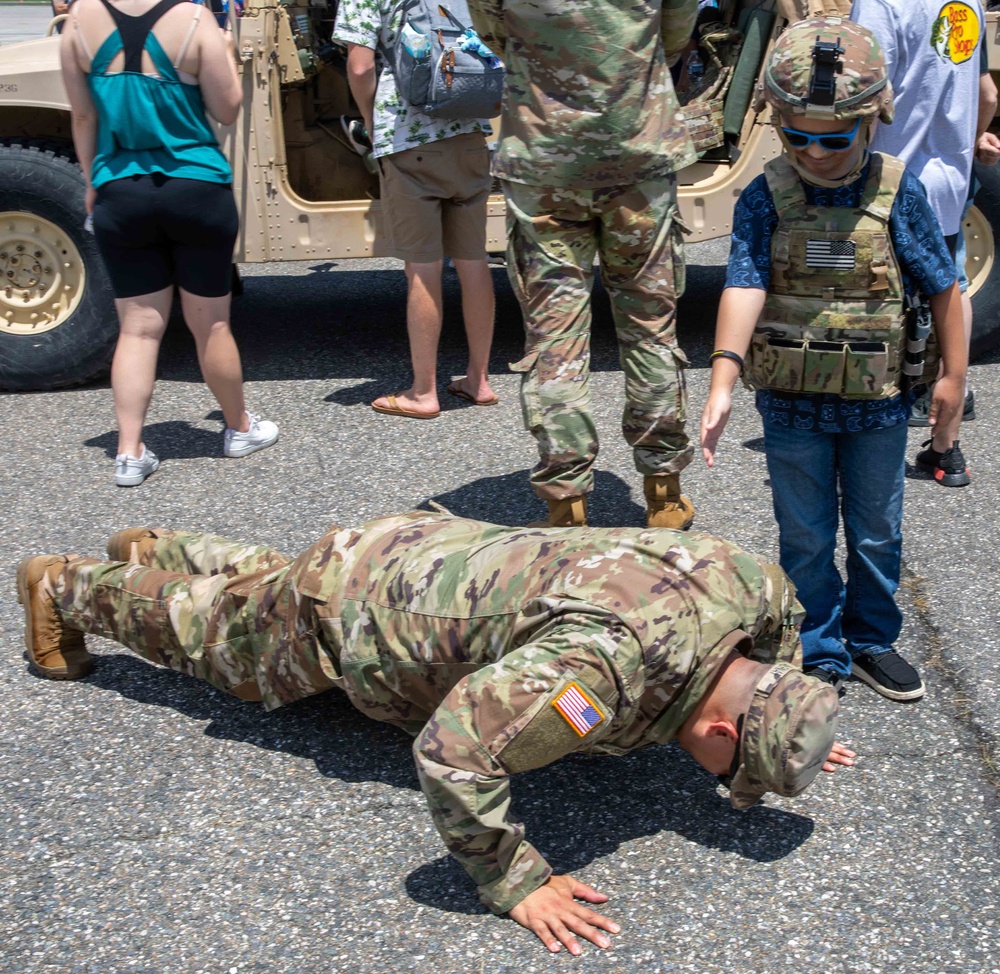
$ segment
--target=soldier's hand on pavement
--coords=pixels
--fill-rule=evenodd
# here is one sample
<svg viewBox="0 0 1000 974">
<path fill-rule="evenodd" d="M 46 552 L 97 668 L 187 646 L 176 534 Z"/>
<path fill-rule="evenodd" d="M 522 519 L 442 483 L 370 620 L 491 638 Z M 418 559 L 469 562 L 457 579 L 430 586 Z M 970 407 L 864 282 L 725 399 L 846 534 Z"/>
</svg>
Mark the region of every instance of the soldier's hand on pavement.
<svg viewBox="0 0 1000 974">
<path fill-rule="evenodd" d="M 619 933 L 619 925 L 576 900 L 584 900 L 590 903 L 602 903 L 608 900 L 606 895 L 568 875 L 552 875 L 547 882 L 526 897 L 510 911 L 511 918 L 536 934 L 550 951 L 558 952 L 563 944 L 573 956 L 583 953 L 577 935 L 602 948 L 610 947 L 610 940 L 603 931 Z"/>
<path fill-rule="evenodd" d="M 849 767 L 855 764 L 856 753 L 839 742 L 835 741 L 828 757 L 822 768 L 825 772 L 834 773 L 838 768 L 838 766 L 845 766 Z"/>
<path fill-rule="evenodd" d="M 714 466 L 714 458 L 718 442 L 728 422 L 731 412 L 731 395 L 725 391 L 717 390 L 710 393 L 703 412 L 701 426 L 701 443 L 704 460 L 709 467 Z"/>
</svg>

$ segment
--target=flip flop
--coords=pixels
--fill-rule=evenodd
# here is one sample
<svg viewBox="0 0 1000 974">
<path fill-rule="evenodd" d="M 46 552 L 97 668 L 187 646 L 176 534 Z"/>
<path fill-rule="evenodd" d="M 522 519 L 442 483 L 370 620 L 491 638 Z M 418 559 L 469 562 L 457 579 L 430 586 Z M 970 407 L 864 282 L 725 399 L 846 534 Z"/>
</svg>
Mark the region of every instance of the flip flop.
<svg viewBox="0 0 1000 974">
<path fill-rule="evenodd" d="M 440 410 L 430 413 L 419 412 L 407 409 L 397 404 L 396 394 L 386 396 L 389 406 L 385 407 L 377 405 L 375 401 L 372 402 L 372 408 L 377 412 L 385 414 L 410 418 L 423 419 L 432 419 L 440 416 Z"/>
<path fill-rule="evenodd" d="M 463 389 L 458 381 L 447 385 L 447 392 L 452 395 L 465 400 L 476 406 L 489 406 L 497 404 L 500 400 L 496 395 L 487 400 L 477 400 Z"/>
</svg>

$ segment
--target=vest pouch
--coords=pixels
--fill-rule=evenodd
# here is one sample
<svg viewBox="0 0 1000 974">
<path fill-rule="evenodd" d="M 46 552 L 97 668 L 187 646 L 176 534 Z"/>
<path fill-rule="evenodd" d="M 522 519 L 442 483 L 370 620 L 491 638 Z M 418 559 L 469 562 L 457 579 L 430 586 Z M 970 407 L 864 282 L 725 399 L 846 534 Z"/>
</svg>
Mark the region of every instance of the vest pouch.
<svg viewBox="0 0 1000 974">
<path fill-rule="evenodd" d="M 889 372 L 890 351 L 887 342 L 849 342 L 846 346 L 844 366 L 844 375 L 842 395 L 846 397 L 880 397 L 890 377 Z"/>
<path fill-rule="evenodd" d="M 798 340 L 778 337 L 757 330 L 753 335 L 746 359 L 744 370 L 744 378 L 747 385 L 754 389 L 772 388 L 781 391 L 797 392 L 802 390 L 805 362 L 805 343 Z"/>
<path fill-rule="evenodd" d="M 811 393 L 826 393 L 841 394 L 843 389 L 845 366 L 845 345 L 839 342 L 811 341 L 805 346 L 803 380 L 801 391 Z"/>
</svg>

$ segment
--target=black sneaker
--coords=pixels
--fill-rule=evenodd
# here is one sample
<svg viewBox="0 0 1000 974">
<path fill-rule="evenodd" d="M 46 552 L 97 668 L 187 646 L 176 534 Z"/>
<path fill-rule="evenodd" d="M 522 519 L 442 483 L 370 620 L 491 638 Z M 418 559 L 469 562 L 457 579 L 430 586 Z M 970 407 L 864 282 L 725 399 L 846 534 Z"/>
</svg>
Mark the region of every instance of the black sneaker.
<svg viewBox="0 0 1000 974">
<path fill-rule="evenodd" d="M 839 697 L 844 697 L 846 690 L 843 678 L 833 671 L 824 667 L 816 666 L 805 670 L 804 674 L 825 682 L 834 687 L 837 691 Z"/>
<path fill-rule="evenodd" d="M 931 387 L 923 386 L 923 391 L 914 402 L 908 424 L 912 427 L 930 427 L 929 412 L 932 398 Z M 976 419 L 974 394 L 971 388 L 966 395 L 963 408 L 962 422 L 968 422 Z"/>
<path fill-rule="evenodd" d="M 343 116 L 340 119 L 340 123 L 347 139 L 354 151 L 363 156 L 372 150 L 372 144 L 362 119 Z"/>
<path fill-rule="evenodd" d="M 852 676 L 866 683 L 883 696 L 894 701 L 910 701 L 918 699 L 924 695 L 925 687 L 916 669 L 893 650 L 876 654 L 861 653 L 852 660 Z"/>
<path fill-rule="evenodd" d="M 953 441 L 952 447 L 941 453 L 932 448 L 932 440 L 927 440 L 921 445 L 925 448 L 918 453 L 915 459 L 917 467 L 931 473 L 939 484 L 950 487 L 959 487 L 968 485 L 971 480 L 964 456 L 961 451 L 958 440 Z"/>
</svg>

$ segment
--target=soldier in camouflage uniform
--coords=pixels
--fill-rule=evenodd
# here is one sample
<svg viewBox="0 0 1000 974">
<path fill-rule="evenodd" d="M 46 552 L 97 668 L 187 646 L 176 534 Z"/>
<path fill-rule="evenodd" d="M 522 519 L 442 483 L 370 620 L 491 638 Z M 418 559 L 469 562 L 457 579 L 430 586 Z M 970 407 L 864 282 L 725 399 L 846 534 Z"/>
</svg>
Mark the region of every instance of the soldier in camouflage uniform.
<svg viewBox="0 0 1000 974">
<path fill-rule="evenodd" d="M 935 387 L 935 414 L 944 424 L 962 407 L 966 361 L 959 299 L 952 260 L 921 183 L 899 160 L 868 151 L 872 125 L 893 120 L 892 90 L 877 41 L 867 29 L 838 17 L 796 23 L 777 40 L 765 70 L 757 107 L 774 106 L 784 151 L 742 194 L 735 209 L 727 285 L 720 303 L 710 392 L 702 420 L 702 447 L 709 466 L 730 413 L 732 388 L 742 370 L 763 418 L 765 449 L 779 531 L 781 565 L 793 580 L 806 613 L 802 634 L 805 669 L 837 686 L 853 674 L 890 700 L 916 700 L 925 692 L 918 672 L 893 649 L 903 620 L 894 598 L 899 580 L 907 418 L 912 400 L 902 372 L 920 376 L 916 342 L 906 342 L 903 295 L 927 295 L 948 377 Z M 846 587 L 834 562 L 840 507 L 848 556 Z"/>
<path fill-rule="evenodd" d="M 830 686 L 801 674 L 797 602 L 781 570 L 714 536 L 657 530 L 517 530 L 425 511 L 375 519 L 357 530 L 335 527 L 294 561 L 268 549 L 189 532 L 126 528 L 108 546 L 111 563 L 71 555 L 26 558 L 17 572 L 30 660 L 43 677 L 75 680 L 92 668 L 83 633 L 113 638 L 143 656 L 270 709 L 338 686 L 362 712 L 411 732 L 420 781 L 443 839 L 477 884 L 483 903 L 533 929 L 551 949 L 580 949 L 571 929 L 604 947 L 617 926 L 573 898 L 599 903 L 607 897 L 551 869 L 509 813 L 508 776 L 580 751 L 617 754 L 676 739 L 710 771 L 731 775 L 731 804 L 742 809 L 770 790 L 796 796 L 820 770 L 853 763 L 853 753 L 833 741 L 839 700 Z"/>
<path fill-rule="evenodd" d="M 644 0 L 626 5 L 605 0 L 471 0 L 469 7 L 480 35 L 505 61 L 507 81 L 499 149 L 492 170 L 501 181 L 507 202 L 508 272 L 523 313 L 526 331 L 525 356 L 512 368 L 522 374 L 521 393 L 524 422 L 537 441 L 540 457 L 530 479 L 535 492 L 548 503 L 550 525 L 584 524 L 598 446 L 589 393 L 591 294 L 595 253 L 599 258 L 619 340 L 626 399 L 622 428 L 644 482 L 649 526 L 687 528 L 695 510 L 680 493 L 679 476 L 694 453 L 685 432 L 686 398 L 683 369 L 688 364 L 675 336 L 676 299 L 684 290 L 684 271 L 674 172 L 696 160 L 695 151 L 681 117 L 668 66 L 688 43 L 697 13 L 697 0 Z"/>
</svg>

